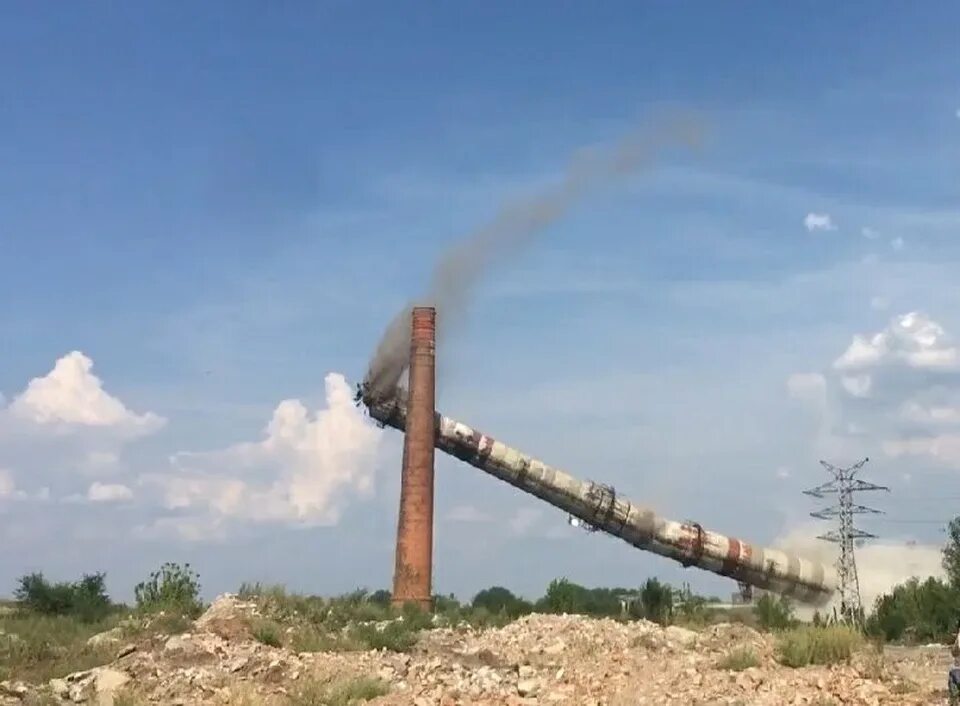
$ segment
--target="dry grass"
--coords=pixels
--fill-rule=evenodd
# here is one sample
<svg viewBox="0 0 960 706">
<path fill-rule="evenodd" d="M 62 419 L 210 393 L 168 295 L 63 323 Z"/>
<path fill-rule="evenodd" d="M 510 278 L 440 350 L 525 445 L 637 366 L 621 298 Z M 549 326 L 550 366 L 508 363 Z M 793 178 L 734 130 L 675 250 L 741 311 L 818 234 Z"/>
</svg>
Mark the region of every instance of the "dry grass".
<svg viewBox="0 0 960 706">
<path fill-rule="evenodd" d="M 840 625 L 823 627 L 805 626 L 789 630 L 781 634 L 777 643 L 777 659 L 781 664 L 791 667 L 801 667 L 809 665 L 828 665 L 840 663 L 849 663 L 855 651 L 863 645 L 864 640 L 861 634 L 855 629 Z"/>
<path fill-rule="evenodd" d="M 84 623 L 71 616 L 44 616 L 19 613 L 0 616 L 0 628 L 6 634 L 0 638 L 0 679 L 17 679 L 33 683 L 40 683 L 78 671 L 102 665 L 112 660 L 116 651 L 115 647 L 92 648 L 87 645 L 87 640 L 94 634 L 116 627 L 120 617 L 114 616 L 94 623 Z"/>
<path fill-rule="evenodd" d="M 389 690 L 387 684 L 379 680 L 366 677 L 328 683 L 316 682 L 307 682 L 296 692 L 290 696 L 290 706 L 351 706 L 387 694 Z"/>
<path fill-rule="evenodd" d="M 273 647 L 281 647 L 283 643 L 283 632 L 281 627 L 276 621 L 260 619 L 253 622 L 251 626 L 251 635 L 260 643 Z"/>
<path fill-rule="evenodd" d="M 744 647 L 735 649 L 726 655 L 718 664 L 718 668 L 731 671 L 742 671 L 746 669 L 759 666 L 760 661 L 757 655 L 752 649 Z"/>
</svg>

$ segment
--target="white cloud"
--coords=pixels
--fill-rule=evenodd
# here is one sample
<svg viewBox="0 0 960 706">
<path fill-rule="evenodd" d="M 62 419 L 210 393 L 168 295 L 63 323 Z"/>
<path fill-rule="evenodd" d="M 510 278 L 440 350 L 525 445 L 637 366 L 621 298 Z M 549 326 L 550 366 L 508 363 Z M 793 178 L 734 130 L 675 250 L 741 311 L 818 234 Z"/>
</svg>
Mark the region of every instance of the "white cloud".
<svg viewBox="0 0 960 706">
<path fill-rule="evenodd" d="M 941 562 L 941 546 L 902 541 L 870 540 L 855 549 L 855 554 L 862 602 L 868 613 L 879 596 L 890 591 L 893 587 L 914 577 L 925 579 L 931 576 L 942 578 L 944 574 Z M 790 529 L 773 542 L 774 546 L 832 566 L 838 558 L 837 545 L 815 538 L 829 528 L 829 522 L 818 522 L 808 522 Z"/>
<path fill-rule="evenodd" d="M 495 519 L 490 515 L 485 513 L 471 505 L 458 505 L 450 509 L 450 510 L 445 516 L 446 520 L 450 521 L 468 523 L 484 523 L 491 522 Z"/>
<path fill-rule="evenodd" d="M 104 484 L 96 481 L 88 487 L 87 499 L 93 502 L 117 502 L 130 499 L 134 496 L 132 490 L 127 486 L 120 484 Z"/>
<path fill-rule="evenodd" d="M 61 498 L 87 499 L 88 477 L 122 473 L 121 455 L 125 445 L 159 430 L 166 420 L 152 412 L 139 413 L 132 411 L 121 400 L 105 391 L 103 383 L 93 372 L 93 361 L 80 351 L 73 351 L 57 359 L 47 374 L 29 380 L 20 393 L 0 409 L 0 466 L 12 469 L 9 474 L 18 487 L 15 496 L 21 499 L 46 500 L 51 495 Z"/>
<path fill-rule="evenodd" d="M 873 240 L 879 237 L 879 232 L 872 228 L 868 227 L 864 227 L 860 230 L 863 237 Z"/>
<path fill-rule="evenodd" d="M 331 373 L 325 377 L 326 407 L 314 415 L 298 400 L 285 400 L 278 405 L 265 429 L 265 438 L 260 442 L 242 443 L 219 451 L 176 454 L 172 473 L 144 475 L 143 482 L 159 487 L 167 508 L 189 512 L 189 526 L 222 525 L 225 520 L 297 524 L 308 526 L 335 525 L 338 521 L 351 493 L 364 498 L 372 494 L 375 468 L 381 431 L 354 406 L 352 391 L 342 375 Z M 178 526 L 180 536 L 203 538 L 203 533 L 182 532 Z"/>
<path fill-rule="evenodd" d="M 776 476 L 781 479 L 786 479 L 791 476 L 791 472 L 789 468 L 785 466 L 782 466 L 777 468 L 776 472 Z"/>
<path fill-rule="evenodd" d="M 101 380 L 92 372 L 94 362 L 80 351 L 73 351 L 56 361 L 53 369 L 45 376 L 32 379 L 22 393 L 13 400 L 7 409 L 14 417 L 41 425 L 56 425 L 62 427 L 106 427 L 126 429 L 138 435 L 151 433 L 164 425 L 165 420 L 152 412 L 139 415 L 131 411 L 118 399 L 104 391 Z"/>
<path fill-rule="evenodd" d="M 870 303 L 870 307 L 875 310 L 880 311 L 888 309 L 890 305 L 889 299 L 879 295 L 871 298 Z"/>
<path fill-rule="evenodd" d="M 891 240 L 890 243 L 891 248 L 898 251 L 903 249 L 905 245 L 905 242 L 903 238 L 898 236 Z"/>
<path fill-rule="evenodd" d="M 836 226 L 833 222 L 830 214 L 819 214 L 811 212 L 807 214 L 804 220 L 804 225 L 808 231 L 812 232 L 818 230 L 832 231 L 836 230 Z"/>
<path fill-rule="evenodd" d="M 921 456 L 946 467 L 960 468 L 960 351 L 942 325 L 922 312 L 911 312 L 892 318 L 881 331 L 867 335 L 857 334 L 824 374 L 796 374 L 787 379 L 791 396 L 817 401 L 821 416 L 821 443 L 847 444 L 872 445 L 890 457 Z"/>
<path fill-rule="evenodd" d="M 922 312 L 910 312 L 894 318 L 885 329 L 869 337 L 855 335 L 849 347 L 832 365 L 835 370 L 849 372 L 868 371 L 887 366 L 903 366 L 916 369 L 943 370 L 960 370 L 960 351 L 951 344 L 942 326 Z"/>
</svg>

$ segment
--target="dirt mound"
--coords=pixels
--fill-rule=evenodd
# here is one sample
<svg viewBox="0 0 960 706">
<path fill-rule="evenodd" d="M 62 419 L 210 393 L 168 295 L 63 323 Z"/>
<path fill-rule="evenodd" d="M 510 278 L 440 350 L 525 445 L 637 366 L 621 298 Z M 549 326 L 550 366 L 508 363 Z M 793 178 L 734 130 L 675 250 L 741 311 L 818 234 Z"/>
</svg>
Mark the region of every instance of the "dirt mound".
<svg viewBox="0 0 960 706">
<path fill-rule="evenodd" d="M 498 629 L 441 628 L 424 631 L 412 652 L 363 651 L 347 652 L 301 652 L 260 643 L 252 637 L 251 625 L 260 618 L 256 605 L 223 595 L 185 634 L 155 635 L 138 643 L 121 646 L 112 664 L 54 680 L 40 689 L 17 682 L 0 683 L 0 704 L 25 704 L 43 694 L 50 704 L 110 704 L 123 693 L 123 703 L 191 705 L 200 704 L 291 704 L 326 703 L 337 688 L 343 703 L 351 703 L 350 696 L 367 699 L 372 706 L 423 706 L 548 704 L 586 706 L 749 704 L 760 706 L 777 704 L 916 705 L 944 702 L 942 686 L 949 656 L 946 650 L 888 650 L 885 655 L 863 653 L 847 664 L 792 669 L 776 663 L 773 637 L 740 625 L 716 625 L 699 632 L 640 621 L 630 623 L 565 615 L 530 615 Z M 313 689 L 314 697 L 297 698 L 297 693 Z"/>
</svg>

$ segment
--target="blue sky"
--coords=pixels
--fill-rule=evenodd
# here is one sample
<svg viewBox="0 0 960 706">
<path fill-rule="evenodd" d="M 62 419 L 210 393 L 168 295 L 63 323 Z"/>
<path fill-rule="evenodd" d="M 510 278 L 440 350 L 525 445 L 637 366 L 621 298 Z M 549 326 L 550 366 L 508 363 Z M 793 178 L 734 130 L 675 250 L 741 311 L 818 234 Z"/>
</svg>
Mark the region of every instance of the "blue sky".
<svg viewBox="0 0 960 706">
<path fill-rule="evenodd" d="M 373 445 L 378 456 L 355 475 L 336 476 L 322 452 L 252 450 L 281 400 L 298 399 L 311 411 L 324 409 L 327 373 L 358 381 L 383 328 L 408 299 L 422 292 L 439 253 L 492 218 L 499 207 L 556 181 L 577 148 L 610 142 L 672 114 L 692 115 L 705 131 L 698 150 L 671 150 L 631 177 L 585 198 L 564 219 L 487 272 L 465 317 L 441 344 L 439 408 L 581 477 L 603 480 L 663 513 L 764 543 L 802 532 L 811 501 L 798 492 L 825 479 L 815 461 L 829 451 L 838 464 L 870 452 L 869 477 L 892 486 L 895 495 L 869 499 L 890 515 L 870 525 L 892 553 L 912 539 L 929 548 L 921 569 L 934 571 L 938 526 L 914 520 L 949 518 L 960 491 L 959 386 L 950 364 L 929 369 L 912 352 L 935 349 L 947 362 L 956 354 L 960 205 L 960 12 L 953 3 L 898 4 L 636 3 L 297 3 L 6 5 L 0 13 L 0 292 L 4 358 L 0 383 L 7 407 L 0 421 L 0 594 L 23 572 L 40 568 L 59 578 L 99 568 L 119 596 L 164 560 L 193 560 L 211 594 L 260 577 L 323 593 L 390 583 L 400 440 L 386 431 Z M 457 462 L 438 460 L 436 589 L 465 597 L 493 582 L 533 595 L 558 574 L 591 584 L 637 584 L 652 573 L 723 594 L 730 584 L 566 527 L 561 515 Z M 265 519 L 242 503 L 228 512 L 205 496 L 289 473 L 316 488 L 338 488 L 307 527 L 293 527 L 286 505 Z M 874 342 L 868 366 L 868 392 L 834 366 L 859 334 Z M 92 363 L 69 366 L 37 395 L 25 391 L 73 350 Z M 179 506 L 170 499 L 172 482 L 192 488 Z M 94 375 L 122 412 L 91 392 Z M 98 497 L 95 481 L 115 489 Z"/>
</svg>

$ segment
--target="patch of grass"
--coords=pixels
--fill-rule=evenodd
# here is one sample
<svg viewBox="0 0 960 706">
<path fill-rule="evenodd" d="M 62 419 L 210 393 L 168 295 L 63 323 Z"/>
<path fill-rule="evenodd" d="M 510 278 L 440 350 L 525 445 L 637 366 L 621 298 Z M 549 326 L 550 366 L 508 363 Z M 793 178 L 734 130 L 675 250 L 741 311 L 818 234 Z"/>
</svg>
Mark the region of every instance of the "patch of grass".
<svg viewBox="0 0 960 706">
<path fill-rule="evenodd" d="M 387 694 L 389 690 L 387 684 L 379 680 L 366 677 L 330 683 L 308 682 L 290 697 L 290 706 L 352 706 Z"/>
<path fill-rule="evenodd" d="M 734 671 L 742 671 L 746 669 L 759 666 L 760 661 L 757 655 L 752 649 L 743 647 L 735 649 L 726 655 L 717 665 L 719 669 Z"/>
<path fill-rule="evenodd" d="M 359 651 L 365 649 L 365 644 L 342 632 L 332 633 L 313 627 L 305 627 L 295 631 L 290 642 L 291 648 L 298 652 L 336 652 Z"/>
<path fill-rule="evenodd" d="M 829 665 L 844 662 L 848 664 L 854 652 L 863 645 L 863 636 L 855 629 L 842 625 L 833 625 L 824 627 L 805 626 L 792 629 L 782 633 L 777 643 L 777 659 L 781 664 L 791 667 L 801 667 L 813 664 L 818 665 Z"/>
<path fill-rule="evenodd" d="M 189 618 L 183 615 L 175 614 L 165 614 L 157 617 L 149 622 L 148 627 L 149 631 L 166 635 L 178 635 L 190 630 L 193 624 Z"/>
<path fill-rule="evenodd" d="M 411 649 L 418 641 L 419 628 L 399 621 L 393 621 L 382 626 L 370 625 L 361 625 L 355 626 L 349 630 L 348 635 L 357 642 L 362 644 L 368 649 L 383 649 L 395 652 L 405 652 Z"/>
<path fill-rule="evenodd" d="M 263 644 L 273 647 L 281 647 L 283 643 L 281 627 L 274 621 L 261 619 L 254 621 L 251 627 L 251 632 L 254 638 Z"/>
<path fill-rule="evenodd" d="M 102 665 L 112 660 L 116 651 L 115 647 L 92 648 L 87 645 L 87 641 L 92 635 L 114 628 L 119 621 L 118 615 L 94 622 L 86 622 L 75 616 L 37 615 L 19 611 L 14 615 L 0 616 L 0 627 L 6 635 L 0 639 L 0 679 L 19 679 L 34 683 L 40 683 L 78 671 Z"/>
</svg>

